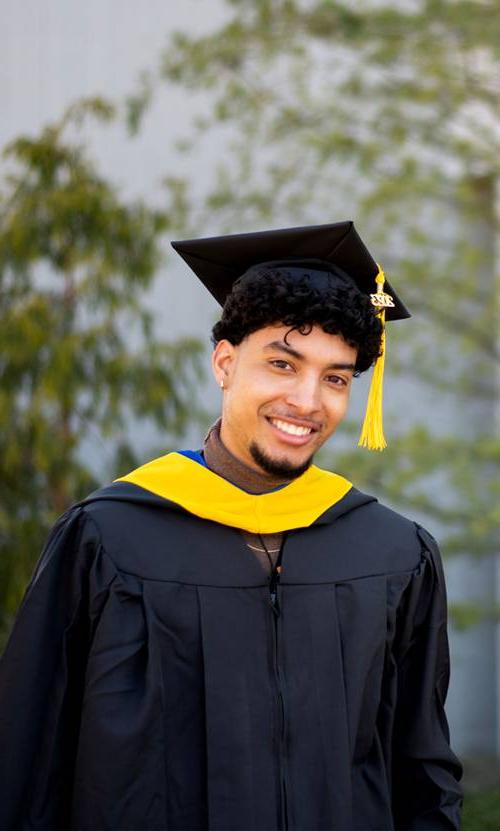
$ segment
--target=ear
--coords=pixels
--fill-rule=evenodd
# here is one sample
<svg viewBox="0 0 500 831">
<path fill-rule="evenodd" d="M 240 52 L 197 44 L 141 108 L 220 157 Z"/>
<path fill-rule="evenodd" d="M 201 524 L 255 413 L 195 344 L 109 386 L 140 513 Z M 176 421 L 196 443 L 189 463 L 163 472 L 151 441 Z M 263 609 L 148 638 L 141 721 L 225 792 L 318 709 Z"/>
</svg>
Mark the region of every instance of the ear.
<svg viewBox="0 0 500 831">
<path fill-rule="evenodd" d="M 222 386 L 227 383 L 231 373 L 231 369 L 235 359 L 236 351 L 235 346 L 228 341 L 223 339 L 218 342 L 215 347 L 212 354 L 212 370 L 218 386 Z"/>
</svg>

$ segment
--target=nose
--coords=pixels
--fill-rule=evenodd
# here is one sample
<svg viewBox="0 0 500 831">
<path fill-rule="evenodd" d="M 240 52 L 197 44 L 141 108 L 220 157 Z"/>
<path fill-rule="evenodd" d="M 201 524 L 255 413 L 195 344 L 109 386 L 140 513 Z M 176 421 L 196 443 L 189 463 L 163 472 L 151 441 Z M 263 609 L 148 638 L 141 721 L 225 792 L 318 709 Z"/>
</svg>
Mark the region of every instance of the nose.
<svg viewBox="0 0 500 831">
<path fill-rule="evenodd" d="M 294 384 L 288 391 L 286 398 L 287 404 L 293 408 L 297 415 L 304 416 L 309 416 L 318 412 L 321 408 L 321 402 L 320 385 L 317 378 L 311 376 L 296 378 Z"/>
</svg>

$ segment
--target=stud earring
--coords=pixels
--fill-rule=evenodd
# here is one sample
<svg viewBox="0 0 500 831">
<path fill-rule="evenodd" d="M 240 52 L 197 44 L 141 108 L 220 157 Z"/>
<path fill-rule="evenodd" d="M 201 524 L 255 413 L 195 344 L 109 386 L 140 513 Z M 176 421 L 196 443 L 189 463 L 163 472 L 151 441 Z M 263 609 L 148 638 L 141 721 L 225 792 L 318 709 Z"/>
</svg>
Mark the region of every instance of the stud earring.
<svg viewBox="0 0 500 831">
<path fill-rule="evenodd" d="M 224 379 L 221 378 L 219 384 L 221 389 L 224 389 L 225 387 L 224 383 Z"/>
</svg>

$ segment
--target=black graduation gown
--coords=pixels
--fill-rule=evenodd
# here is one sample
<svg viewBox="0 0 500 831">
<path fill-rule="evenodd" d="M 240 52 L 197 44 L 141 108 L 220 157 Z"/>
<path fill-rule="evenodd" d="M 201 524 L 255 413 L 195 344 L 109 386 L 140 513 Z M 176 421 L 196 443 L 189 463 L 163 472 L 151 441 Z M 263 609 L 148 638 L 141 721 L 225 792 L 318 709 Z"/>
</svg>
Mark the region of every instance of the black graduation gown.
<svg viewBox="0 0 500 831">
<path fill-rule="evenodd" d="M 287 831 L 446 831 L 460 828 L 460 765 L 450 749 L 444 705 L 449 673 L 445 589 L 438 550 L 428 533 L 353 488 L 308 528 L 292 529 L 285 537 L 275 605 L 271 603 L 269 582 L 238 531 L 192 513 L 129 482 L 118 482 L 70 510 L 55 526 L 26 594 L 0 668 L 0 828 L 4 831 Z"/>
</svg>

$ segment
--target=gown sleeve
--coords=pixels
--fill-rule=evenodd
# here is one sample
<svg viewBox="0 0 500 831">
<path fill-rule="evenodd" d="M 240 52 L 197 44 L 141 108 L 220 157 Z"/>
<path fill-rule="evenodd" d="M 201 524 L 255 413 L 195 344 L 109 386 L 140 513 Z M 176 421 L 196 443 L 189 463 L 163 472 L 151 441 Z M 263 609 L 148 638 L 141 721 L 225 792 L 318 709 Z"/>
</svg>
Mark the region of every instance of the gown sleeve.
<svg viewBox="0 0 500 831">
<path fill-rule="evenodd" d="M 410 586 L 401 612 L 400 631 L 397 653 L 398 690 L 394 729 L 393 762 L 393 810 L 395 831 L 459 831 L 462 802 L 462 791 L 459 783 L 462 772 L 461 764 L 450 748 L 448 725 L 444 709 L 449 680 L 449 653 L 447 633 L 447 608 L 445 582 L 439 550 L 435 541 L 428 532 L 417 526 L 417 533 L 422 544 L 423 554 L 421 565 Z"/>
<path fill-rule="evenodd" d="M 99 541 L 93 521 L 86 519 L 84 509 L 76 507 L 62 517 L 54 527 L 26 591 L 4 654 L 0 662 L 0 828 L 4 831 L 22 831 L 33 828 L 42 830 L 69 828 L 69 812 L 84 679 L 89 643 L 92 632 L 92 608 L 88 606 L 91 579 L 105 583 L 96 558 L 99 551 Z"/>
</svg>

